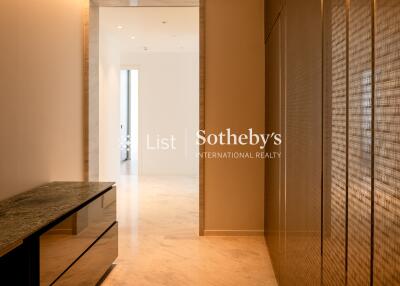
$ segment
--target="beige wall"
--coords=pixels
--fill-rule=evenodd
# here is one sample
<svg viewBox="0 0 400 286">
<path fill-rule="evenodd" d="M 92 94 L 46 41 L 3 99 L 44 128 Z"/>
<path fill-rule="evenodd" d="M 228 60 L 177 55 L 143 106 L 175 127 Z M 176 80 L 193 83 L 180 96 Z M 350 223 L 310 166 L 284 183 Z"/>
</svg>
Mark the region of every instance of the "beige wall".
<svg viewBox="0 0 400 286">
<path fill-rule="evenodd" d="M 51 180 L 83 180 L 83 106 L 82 81 L 82 0 L 37 0 L 33 1 L 11 0 L 1 0 L 0 5 L 0 158 L 0 199 L 4 198 Z"/>
<path fill-rule="evenodd" d="M 206 67 L 205 124 L 207 132 L 217 132 L 229 127 L 238 132 L 244 131 L 248 128 L 253 128 L 259 132 L 264 132 L 264 14 L 263 0 L 212 0 L 206 2 Z M 206 235 L 228 230 L 235 231 L 252 231 L 263 230 L 264 168 L 264 160 L 225 160 L 207 159 L 205 163 L 205 229 Z M 217 147 L 207 146 L 205 151 L 244 151 L 244 147 Z"/>
</svg>

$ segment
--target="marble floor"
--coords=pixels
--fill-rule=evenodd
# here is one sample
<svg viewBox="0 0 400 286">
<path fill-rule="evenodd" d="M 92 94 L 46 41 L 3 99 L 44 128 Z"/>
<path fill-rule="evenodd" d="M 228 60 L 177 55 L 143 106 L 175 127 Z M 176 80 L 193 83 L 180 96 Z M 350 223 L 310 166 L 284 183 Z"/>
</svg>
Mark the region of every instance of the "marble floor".
<svg viewBox="0 0 400 286">
<path fill-rule="evenodd" d="M 136 286 L 246 286 L 277 285 L 263 237 L 198 237 L 198 190 L 196 178 L 186 177 L 138 177 L 130 175 L 122 175 L 118 188 L 119 253 L 116 265 L 102 285 L 107 286 Z"/>
</svg>

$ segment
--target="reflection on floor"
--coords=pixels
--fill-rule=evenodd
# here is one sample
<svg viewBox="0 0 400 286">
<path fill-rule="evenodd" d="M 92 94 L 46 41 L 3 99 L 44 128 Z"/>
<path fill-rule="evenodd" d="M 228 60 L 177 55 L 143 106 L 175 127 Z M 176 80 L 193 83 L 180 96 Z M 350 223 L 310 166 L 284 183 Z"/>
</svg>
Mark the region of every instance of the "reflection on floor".
<svg viewBox="0 0 400 286">
<path fill-rule="evenodd" d="M 274 276 L 265 243 L 263 237 L 198 237 L 198 194 L 197 179 L 188 177 L 139 177 L 123 174 L 118 191 L 119 249 L 119 256 L 116 266 L 104 282 L 105 286 L 115 285 L 122 286 L 127 285 L 150 286 L 186 286 L 190 285 L 207 286 L 239 286 L 277 285 Z"/>
</svg>

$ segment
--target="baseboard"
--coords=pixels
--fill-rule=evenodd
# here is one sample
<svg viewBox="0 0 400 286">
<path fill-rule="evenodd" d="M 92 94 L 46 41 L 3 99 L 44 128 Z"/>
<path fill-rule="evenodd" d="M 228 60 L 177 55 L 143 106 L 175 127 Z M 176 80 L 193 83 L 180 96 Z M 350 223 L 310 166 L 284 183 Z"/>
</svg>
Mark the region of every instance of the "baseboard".
<svg viewBox="0 0 400 286">
<path fill-rule="evenodd" d="M 264 230 L 204 230 L 204 236 L 263 236 L 264 234 Z"/>
</svg>

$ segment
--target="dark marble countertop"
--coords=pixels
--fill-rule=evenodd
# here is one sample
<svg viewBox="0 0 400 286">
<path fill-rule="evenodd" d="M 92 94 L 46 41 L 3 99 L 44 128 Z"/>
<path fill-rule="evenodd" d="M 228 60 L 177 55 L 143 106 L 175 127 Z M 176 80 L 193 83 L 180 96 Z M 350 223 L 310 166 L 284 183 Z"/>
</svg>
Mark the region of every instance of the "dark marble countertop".
<svg viewBox="0 0 400 286">
<path fill-rule="evenodd" d="M 67 213 L 79 207 L 92 199 L 97 197 L 112 187 L 115 184 L 111 182 L 53 182 L 9 198 L 0 202 L 0 257 L 7 253 L 22 243 L 24 239 L 35 233 L 44 227 L 58 219 Z"/>
</svg>

